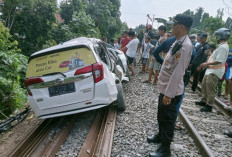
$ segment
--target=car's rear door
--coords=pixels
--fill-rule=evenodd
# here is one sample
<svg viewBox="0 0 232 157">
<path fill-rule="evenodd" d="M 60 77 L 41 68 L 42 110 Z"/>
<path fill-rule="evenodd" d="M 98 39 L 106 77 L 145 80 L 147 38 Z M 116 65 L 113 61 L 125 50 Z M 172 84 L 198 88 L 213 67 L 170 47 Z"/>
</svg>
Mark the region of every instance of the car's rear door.
<svg viewBox="0 0 232 157">
<path fill-rule="evenodd" d="M 55 107 L 69 105 L 75 103 L 87 101 L 93 99 L 94 93 L 93 65 L 96 64 L 96 60 L 94 54 L 89 48 L 85 47 L 75 47 L 53 52 L 46 53 L 36 57 L 32 58 L 29 63 L 27 71 L 27 80 L 29 83 L 28 88 L 31 93 L 34 100 L 38 105 L 40 109 L 54 108 Z M 41 82 L 33 82 L 33 79 L 37 79 L 39 78 Z M 33 83 L 29 84 L 31 79 Z"/>
</svg>

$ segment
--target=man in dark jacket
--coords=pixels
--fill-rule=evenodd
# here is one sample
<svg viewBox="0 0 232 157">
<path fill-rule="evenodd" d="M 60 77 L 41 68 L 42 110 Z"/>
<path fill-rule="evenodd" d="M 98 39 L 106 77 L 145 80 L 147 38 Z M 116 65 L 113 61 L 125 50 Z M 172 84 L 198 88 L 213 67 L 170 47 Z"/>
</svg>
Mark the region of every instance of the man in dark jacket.
<svg viewBox="0 0 232 157">
<path fill-rule="evenodd" d="M 192 91 L 195 91 L 197 87 L 199 79 L 199 76 L 200 72 L 196 70 L 198 66 L 205 62 L 206 62 L 208 56 L 207 55 L 205 52 L 205 51 L 210 49 L 210 47 L 207 41 L 207 34 L 203 33 L 202 35 L 201 33 L 200 39 L 200 43 L 201 43 L 196 49 L 196 56 L 193 61 L 191 73 L 193 74 L 193 80 Z"/>
</svg>

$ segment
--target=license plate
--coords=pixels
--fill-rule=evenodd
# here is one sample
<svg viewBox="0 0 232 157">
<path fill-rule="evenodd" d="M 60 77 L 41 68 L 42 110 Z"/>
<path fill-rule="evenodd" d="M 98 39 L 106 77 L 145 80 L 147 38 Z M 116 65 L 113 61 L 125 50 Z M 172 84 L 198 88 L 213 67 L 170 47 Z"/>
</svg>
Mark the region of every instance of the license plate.
<svg viewBox="0 0 232 157">
<path fill-rule="evenodd" d="M 76 91 L 75 88 L 75 87 L 74 83 L 67 83 L 69 84 L 64 84 L 51 87 L 48 88 L 50 97 L 57 96 L 57 95 L 61 95 L 71 93 Z"/>
</svg>

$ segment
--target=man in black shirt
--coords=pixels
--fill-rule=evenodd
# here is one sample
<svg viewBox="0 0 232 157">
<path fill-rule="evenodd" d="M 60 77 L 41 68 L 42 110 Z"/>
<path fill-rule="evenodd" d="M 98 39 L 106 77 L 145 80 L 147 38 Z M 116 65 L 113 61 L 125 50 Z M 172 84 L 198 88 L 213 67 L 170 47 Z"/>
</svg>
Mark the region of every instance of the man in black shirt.
<svg viewBox="0 0 232 157">
<path fill-rule="evenodd" d="M 202 35 L 201 33 L 200 40 L 200 44 L 196 49 L 196 55 L 194 59 L 192 64 L 192 68 L 191 72 L 194 76 L 193 75 L 193 80 L 192 91 L 195 91 L 197 87 L 199 79 L 199 76 L 200 72 L 196 70 L 198 66 L 205 62 L 206 62 L 208 56 L 205 52 L 205 51 L 210 49 L 209 45 L 207 41 L 207 35 L 208 34 L 204 33 Z"/>
</svg>

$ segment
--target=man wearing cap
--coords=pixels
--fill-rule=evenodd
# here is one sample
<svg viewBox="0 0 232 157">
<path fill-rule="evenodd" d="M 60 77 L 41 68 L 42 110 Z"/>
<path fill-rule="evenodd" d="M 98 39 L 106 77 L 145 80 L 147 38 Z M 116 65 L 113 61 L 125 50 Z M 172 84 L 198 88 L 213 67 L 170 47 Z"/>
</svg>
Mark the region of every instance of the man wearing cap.
<svg viewBox="0 0 232 157">
<path fill-rule="evenodd" d="M 210 47 L 207 41 L 207 35 L 206 33 L 202 33 L 200 37 L 200 44 L 196 49 L 196 55 L 193 61 L 192 66 L 191 72 L 193 75 L 193 83 L 191 88 L 195 93 L 198 84 L 200 72 L 196 70 L 198 66 L 205 62 L 206 61 L 208 56 L 205 52 L 205 51 L 210 49 Z"/>
<path fill-rule="evenodd" d="M 190 62 L 193 47 L 191 42 L 188 36 L 188 33 L 193 21 L 191 17 L 184 15 L 179 14 L 174 17 L 173 34 L 176 38 L 176 40 L 171 47 L 166 56 L 163 63 L 158 80 L 158 90 L 160 94 L 158 104 L 158 113 L 157 118 L 158 120 L 159 130 L 158 134 L 147 140 L 155 143 L 161 143 L 160 147 L 154 152 L 150 153 L 150 157 L 156 157 L 171 156 L 170 145 L 174 135 L 175 122 L 177 117 L 177 106 L 180 100 L 184 90 L 184 86 L 183 77 L 188 66 Z"/>
</svg>

